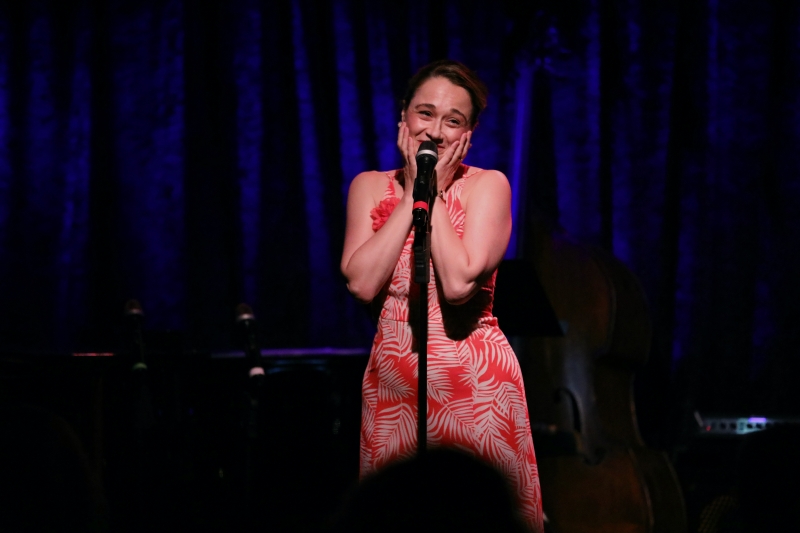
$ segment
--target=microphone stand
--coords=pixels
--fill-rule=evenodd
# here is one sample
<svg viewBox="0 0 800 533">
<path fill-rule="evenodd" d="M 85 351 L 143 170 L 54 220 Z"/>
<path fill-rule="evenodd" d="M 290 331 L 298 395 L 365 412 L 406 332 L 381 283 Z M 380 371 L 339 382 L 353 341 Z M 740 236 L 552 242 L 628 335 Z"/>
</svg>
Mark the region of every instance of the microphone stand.
<svg viewBox="0 0 800 533">
<path fill-rule="evenodd" d="M 138 300 L 129 300 L 125 305 L 125 315 L 130 331 L 131 351 L 129 360 L 133 363 L 130 368 L 131 398 L 130 422 L 133 433 L 133 462 L 128 466 L 133 468 L 133 504 L 136 510 L 132 513 L 133 521 L 132 530 L 137 531 L 144 531 L 150 528 L 152 483 L 154 479 L 154 437 L 156 421 L 149 380 L 148 369 L 145 358 L 146 350 L 143 332 L 143 310 Z"/>
<path fill-rule="evenodd" d="M 255 497 L 255 486 L 256 476 L 254 471 L 257 465 L 256 452 L 258 447 L 259 407 L 265 374 L 260 349 L 258 343 L 255 317 L 251 308 L 247 304 L 243 303 L 237 306 L 236 311 L 237 316 L 236 321 L 238 326 L 244 337 L 245 356 L 249 367 L 247 383 L 244 393 L 244 410 L 242 422 L 244 433 L 244 440 L 243 507 L 242 517 L 245 523 L 245 531 L 251 531 L 255 529 L 256 515 L 254 511 Z"/>
<path fill-rule="evenodd" d="M 428 297 L 430 278 L 430 251 L 431 215 L 436 196 L 429 191 L 427 200 L 428 210 L 419 209 L 414 212 L 413 275 L 413 281 L 419 285 L 418 318 L 419 316 L 418 355 L 418 456 L 426 453 L 427 437 L 427 351 L 428 329 Z M 435 188 L 436 180 L 431 179 L 430 189 Z"/>
</svg>

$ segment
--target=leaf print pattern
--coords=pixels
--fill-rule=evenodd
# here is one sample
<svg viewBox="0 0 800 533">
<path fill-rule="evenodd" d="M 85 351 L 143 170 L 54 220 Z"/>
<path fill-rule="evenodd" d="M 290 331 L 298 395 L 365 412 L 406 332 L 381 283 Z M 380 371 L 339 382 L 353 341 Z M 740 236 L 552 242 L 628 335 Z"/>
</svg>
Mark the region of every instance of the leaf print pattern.
<svg viewBox="0 0 800 533">
<path fill-rule="evenodd" d="M 383 366 L 378 371 L 379 388 L 378 391 L 378 400 L 382 402 L 400 402 L 405 398 L 411 396 L 414 391 L 413 387 L 409 384 L 407 384 L 399 369 Z"/>
<path fill-rule="evenodd" d="M 495 276 L 487 280 L 477 296 L 463 305 L 443 310 L 435 282 L 435 269 L 432 265 L 429 299 L 427 388 L 428 394 L 427 433 L 429 446 L 446 446 L 460 449 L 488 461 L 506 475 L 516 491 L 524 517 L 534 532 L 543 532 L 540 487 L 522 378 L 516 357 L 490 312 Z M 366 476 L 392 461 L 414 455 L 417 445 L 417 348 L 408 312 L 415 299 L 415 287 L 411 281 L 413 234 L 411 230 L 391 279 L 378 298 L 381 304 L 378 327 L 363 382 L 361 445 L 361 476 Z M 462 237 L 465 215 L 460 203 L 460 194 L 465 182 L 481 170 L 467 167 L 466 171 L 447 191 L 445 200 L 450 217 L 458 236 Z M 460 313 L 465 310 L 476 317 L 465 337 L 450 335 L 447 313 Z M 391 172 L 380 212 L 380 218 L 387 217 L 386 207 L 396 205 L 393 183 L 396 174 Z"/>
</svg>

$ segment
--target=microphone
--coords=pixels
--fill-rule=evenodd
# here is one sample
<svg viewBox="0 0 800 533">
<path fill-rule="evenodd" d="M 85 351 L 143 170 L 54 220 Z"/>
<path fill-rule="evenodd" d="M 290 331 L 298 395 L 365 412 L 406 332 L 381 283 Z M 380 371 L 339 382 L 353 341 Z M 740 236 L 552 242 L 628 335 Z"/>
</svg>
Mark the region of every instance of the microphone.
<svg viewBox="0 0 800 533">
<path fill-rule="evenodd" d="M 143 339 L 142 326 L 144 314 L 141 306 L 138 300 L 131 299 L 126 302 L 124 313 L 132 331 L 136 362 L 135 362 L 131 370 L 147 370 L 147 366 L 145 362 L 145 348 Z"/>
<path fill-rule="evenodd" d="M 428 140 L 421 143 L 416 156 L 417 172 L 413 192 L 413 218 L 415 227 L 420 228 L 426 223 L 429 206 L 429 201 L 434 181 L 434 170 L 438 160 L 438 153 L 436 144 L 432 141 Z"/>
<path fill-rule="evenodd" d="M 251 308 L 247 303 L 240 303 L 236 308 L 236 322 L 242 331 L 245 342 L 245 355 L 251 366 L 248 374 L 251 378 L 257 375 L 263 376 L 265 373 L 261 363 L 261 353 L 257 341 L 257 334 L 255 317 Z"/>
</svg>

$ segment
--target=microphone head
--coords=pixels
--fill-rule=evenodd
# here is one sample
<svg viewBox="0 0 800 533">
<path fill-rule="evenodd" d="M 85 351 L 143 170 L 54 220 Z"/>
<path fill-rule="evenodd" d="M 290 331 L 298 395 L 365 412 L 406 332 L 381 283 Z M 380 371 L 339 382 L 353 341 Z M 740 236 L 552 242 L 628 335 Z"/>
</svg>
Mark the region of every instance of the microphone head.
<svg viewBox="0 0 800 533">
<path fill-rule="evenodd" d="M 240 303 L 236 308 L 236 321 L 241 322 L 249 320 L 254 320 L 255 318 L 254 314 L 251 308 L 248 304 L 244 303 Z"/>
<path fill-rule="evenodd" d="M 131 299 L 126 302 L 125 306 L 125 310 L 124 312 L 125 316 L 143 316 L 143 311 L 141 306 L 137 299 Z"/>
<path fill-rule="evenodd" d="M 417 162 L 423 157 L 432 157 L 435 163 L 438 161 L 438 151 L 436 143 L 430 140 L 426 140 L 421 143 L 416 156 Z"/>
</svg>

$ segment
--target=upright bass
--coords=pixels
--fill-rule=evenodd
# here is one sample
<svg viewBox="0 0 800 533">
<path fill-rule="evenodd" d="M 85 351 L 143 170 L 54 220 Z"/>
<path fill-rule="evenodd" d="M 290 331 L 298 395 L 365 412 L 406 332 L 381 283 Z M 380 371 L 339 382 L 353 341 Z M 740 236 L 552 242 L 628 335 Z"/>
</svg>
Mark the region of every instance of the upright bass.
<svg viewBox="0 0 800 533">
<path fill-rule="evenodd" d="M 540 218 L 528 228 L 524 259 L 503 262 L 498 273 L 498 290 L 496 308 L 498 319 L 517 353 L 524 378 L 542 489 L 543 507 L 551 529 L 558 533 L 684 533 L 687 528 L 685 504 L 675 471 L 663 452 L 646 447 L 638 431 L 633 393 L 634 373 L 647 362 L 652 329 L 645 295 L 636 277 L 622 262 L 601 250 L 576 242 Z"/>
</svg>

